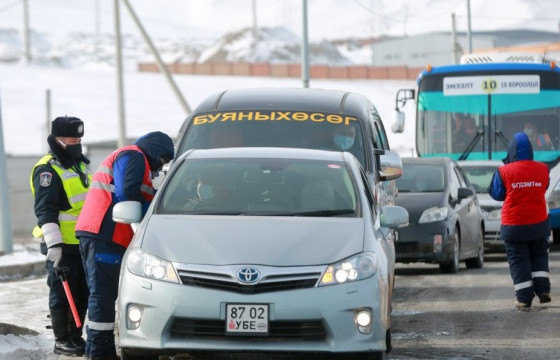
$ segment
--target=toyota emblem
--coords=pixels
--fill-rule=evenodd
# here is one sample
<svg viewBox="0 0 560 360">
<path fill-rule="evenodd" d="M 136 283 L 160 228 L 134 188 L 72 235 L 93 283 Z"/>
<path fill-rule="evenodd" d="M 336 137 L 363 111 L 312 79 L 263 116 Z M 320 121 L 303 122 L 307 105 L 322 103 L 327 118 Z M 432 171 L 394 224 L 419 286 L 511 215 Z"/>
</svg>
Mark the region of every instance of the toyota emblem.
<svg viewBox="0 0 560 360">
<path fill-rule="evenodd" d="M 258 269 L 250 267 L 244 267 L 246 268 L 242 268 L 237 271 L 237 278 L 241 283 L 248 284 L 253 284 L 257 283 L 260 279 L 261 275 Z"/>
</svg>

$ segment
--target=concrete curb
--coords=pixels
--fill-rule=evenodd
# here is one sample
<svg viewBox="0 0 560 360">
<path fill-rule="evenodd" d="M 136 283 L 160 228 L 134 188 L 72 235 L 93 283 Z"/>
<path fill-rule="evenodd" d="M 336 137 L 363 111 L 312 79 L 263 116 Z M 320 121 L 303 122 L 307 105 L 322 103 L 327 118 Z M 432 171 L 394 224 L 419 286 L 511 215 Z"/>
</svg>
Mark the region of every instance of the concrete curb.
<svg viewBox="0 0 560 360">
<path fill-rule="evenodd" d="M 41 276 L 47 274 L 47 271 L 45 267 L 45 261 L 40 261 L 36 262 L 26 263 L 23 264 L 5 265 L 0 266 L 0 281 L 7 281 L 16 280 L 28 277 Z"/>
<path fill-rule="evenodd" d="M 29 277 L 34 277 L 46 275 L 47 271 L 45 267 L 45 256 L 40 253 L 40 247 L 38 243 L 31 238 L 21 237 L 14 237 L 13 241 L 14 243 L 13 252 L 9 254 L 0 254 L 0 282 L 17 280 Z"/>
</svg>

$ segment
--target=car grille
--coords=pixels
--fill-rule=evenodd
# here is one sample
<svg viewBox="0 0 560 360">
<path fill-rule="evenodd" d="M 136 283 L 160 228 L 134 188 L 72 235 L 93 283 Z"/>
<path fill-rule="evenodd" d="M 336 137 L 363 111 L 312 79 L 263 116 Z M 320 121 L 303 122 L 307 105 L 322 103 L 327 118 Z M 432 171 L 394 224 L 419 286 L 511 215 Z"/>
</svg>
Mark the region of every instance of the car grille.
<svg viewBox="0 0 560 360">
<path fill-rule="evenodd" d="M 269 326 L 269 334 L 265 336 L 226 336 L 226 325 L 224 320 L 210 320 L 175 318 L 171 330 L 171 336 L 174 338 L 182 338 L 202 340 L 254 341 L 288 340 L 293 341 L 314 341 L 326 339 L 326 332 L 321 321 L 270 321 Z"/>
<path fill-rule="evenodd" d="M 296 268 L 279 270 L 261 269 L 263 275 L 257 284 L 242 284 L 235 279 L 235 269 L 218 270 L 214 267 L 204 269 L 183 267 L 183 268 L 176 269 L 182 284 L 190 286 L 199 287 L 245 294 L 254 294 L 311 288 L 317 284 L 321 276 L 321 272 L 316 269 L 306 271 Z"/>
</svg>

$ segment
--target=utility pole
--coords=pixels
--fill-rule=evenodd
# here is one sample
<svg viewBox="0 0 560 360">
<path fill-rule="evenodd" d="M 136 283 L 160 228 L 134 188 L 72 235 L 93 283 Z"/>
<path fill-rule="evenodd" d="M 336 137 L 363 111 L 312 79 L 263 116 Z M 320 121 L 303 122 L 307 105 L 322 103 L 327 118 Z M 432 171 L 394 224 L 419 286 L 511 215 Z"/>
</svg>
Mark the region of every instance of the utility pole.
<svg viewBox="0 0 560 360">
<path fill-rule="evenodd" d="M 471 15 L 470 0 L 467 0 L 467 8 L 468 28 L 468 53 L 471 54 L 473 49 L 472 48 L 472 41 L 471 22 Z"/>
<path fill-rule="evenodd" d="M 452 60 L 454 64 L 458 64 L 459 62 L 459 48 L 457 40 L 456 23 L 456 17 L 454 13 L 451 14 L 452 26 Z"/>
<path fill-rule="evenodd" d="M 3 136 L 3 129 L 1 111 L 0 112 L 0 254 L 9 254 L 13 252 L 13 243 L 9 201 L 9 189 L 7 174 L 6 158 L 5 154 Z"/>
<path fill-rule="evenodd" d="M 302 74 L 303 88 L 309 88 L 309 66 L 308 43 L 308 37 L 307 14 L 307 0 L 302 0 L 302 42 L 301 46 L 302 50 L 301 72 Z"/>
<path fill-rule="evenodd" d="M 156 48 L 142 25 L 138 17 L 131 6 L 129 0 L 123 0 L 123 1 L 129 12 L 134 21 L 138 27 L 145 41 L 148 45 L 152 53 L 156 59 L 156 61 L 160 70 L 165 76 L 174 93 L 178 99 L 186 114 L 187 115 L 191 113 L 191 110 L 188 104 L 182 95 L 178 87 L 174 81 L 167 67 L 162 60 Z"/>
<path fill-rule="evenodd" d="M 258 32 L 257 19 L 257 11 L 256 0 L 252 0 L 252 14 L 253 26 L 252 30 L 253 34 L 253 37 L 256 38 Z"/>
<path fill-rule="evenodd" d="M 31 50 L 30 39 L 29 18 L 29 11 L 28 0 L 23 0 L 23 4 L 24 24 L 24 31 L 25 53 L 25 57 L 26 63 L 30 63 L 31 59 Z"/>
<path fill-rule="evenodd" d="M 117 147 L 127 146 L 125 120 L 124 97 L 123 74 L 122 57 L 121 38 L 120 19 L 119 0 L 114 0 L 114 16 L 115 38 L 115 47 L 116 55 L 115 59 L 116 65 L 117 98 L 118 116 L 118 136 Z"/>
</svg>

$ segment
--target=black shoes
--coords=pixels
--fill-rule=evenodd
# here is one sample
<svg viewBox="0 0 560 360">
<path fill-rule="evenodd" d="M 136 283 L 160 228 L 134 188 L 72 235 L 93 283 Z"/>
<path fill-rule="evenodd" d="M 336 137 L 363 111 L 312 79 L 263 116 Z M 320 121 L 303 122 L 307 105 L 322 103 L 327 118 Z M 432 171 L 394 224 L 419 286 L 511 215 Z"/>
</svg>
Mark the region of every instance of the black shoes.
<svg viewBox="0 0 560 360">
<path fill-rule="evenodd" d="M 69 356 L 80 356 L 84 355 L 84 348 L 76 344 L 70 340 L 55 340 L 54 353 L 57 354 Z"/>
<path fill-rule="evenodd" d="M 538 295 L 540 302 L 541 303 L 547 303 L 551 302 L 551 297 L 549 293 L 543 293 L 545 294 Z"/>
</svg>

